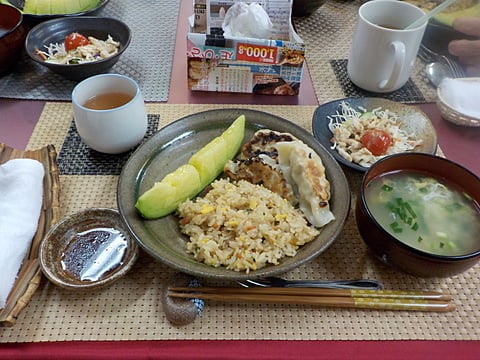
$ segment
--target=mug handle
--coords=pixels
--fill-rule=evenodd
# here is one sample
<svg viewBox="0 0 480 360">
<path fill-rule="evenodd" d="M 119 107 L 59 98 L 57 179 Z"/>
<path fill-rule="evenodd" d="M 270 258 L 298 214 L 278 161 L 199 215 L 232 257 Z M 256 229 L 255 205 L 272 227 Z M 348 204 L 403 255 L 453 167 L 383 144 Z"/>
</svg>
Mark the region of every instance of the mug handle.
<svg viewBox="0 0 480 360">
<path fill-rule="evenodd" d="M 398 41 L 394 41 L 389 44 L 394 49 L 394 63 L 392 71 L 389 78 L 385 80 L 381 80 L 377 85 L 380 90 L 388 89 L 394 86 L 400 75 L 402 73 L 405 62 L 406 54 L 405 46 L 402 42 Z"/>
</svg>

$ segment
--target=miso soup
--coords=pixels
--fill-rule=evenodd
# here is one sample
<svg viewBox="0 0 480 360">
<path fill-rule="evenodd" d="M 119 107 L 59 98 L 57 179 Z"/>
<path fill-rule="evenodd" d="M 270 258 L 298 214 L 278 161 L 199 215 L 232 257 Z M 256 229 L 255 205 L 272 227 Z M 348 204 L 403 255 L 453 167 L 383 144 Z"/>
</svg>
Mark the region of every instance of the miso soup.
<svg viewBox="0 0 480 360">
<path fill-rule="evenodd" d="M 442 180 L 437 179 L 421 172 L 409 171 L 397 171 L 378 176 L 369 182 L 365 192 L 366 202 L 370 211 L 377 221 L 386 231 L 399 240 L 422 251 L 439 255 L 464 255 L 480 249 L 480 206 L 474 200 L 460 189 Z"/>
</svg>

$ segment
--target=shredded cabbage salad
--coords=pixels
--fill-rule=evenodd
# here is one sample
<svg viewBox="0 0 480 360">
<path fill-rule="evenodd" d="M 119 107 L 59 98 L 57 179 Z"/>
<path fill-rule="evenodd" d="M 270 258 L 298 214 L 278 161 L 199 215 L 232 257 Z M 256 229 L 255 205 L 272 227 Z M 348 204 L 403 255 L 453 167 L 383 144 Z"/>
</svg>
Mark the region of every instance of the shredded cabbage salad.
<svg viewBox="0 0 480 360">
<path fill-rule="evenodd" d="M 333 145 L 331 148 L 337 150 L 340 156 L 351 162 L 353 162 L 365 167 L 369 167 L 381 158 L 391 154 L 410 151 L 422 143 L 422 140 L 417 138 L 414 133 L 407 133 L 402 127 L 402 123 L 397 114 L 387 109 L 383 110 L 378 108 L 367 111 L 367 109 L 360 107 L 356 110 L 345 101 L 340 104 L 341 109 L 335 114 L 328 116 L 329 122 L 328 126 L 333 135 L 331 141 Z M 388 133 L 392 141 L 385 153 L 381 155 L 375 155 L 363 145 L 361 138 L 366 132 L 372 130 L 380 130 Z"/>
<path fill-rule="evenodd" d="M 62 64 L 80 64 L 105 59 L 114 55 L 119 51 L 120 43 L 116 41 L 109 35 L 105 41 L 97 39 L 92 36 L 88 37 L 89 44 L 77 47 L 77 48 L 67 51 L 64 43 L 52 43 L 48 45 L 45 45 L 46 51 L 37 50 L 37 53 L 47 62 Z"/>
</svg>

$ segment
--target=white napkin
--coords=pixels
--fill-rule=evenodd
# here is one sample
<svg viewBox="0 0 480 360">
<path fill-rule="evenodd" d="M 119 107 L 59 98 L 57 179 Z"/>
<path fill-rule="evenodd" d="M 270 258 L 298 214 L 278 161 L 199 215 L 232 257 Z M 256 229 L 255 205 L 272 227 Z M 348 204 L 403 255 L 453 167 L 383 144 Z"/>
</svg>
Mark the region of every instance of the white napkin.
<svg viewBox="0 0 480 360">
<path fill-rule="evenodd" d="M 273 30 L 273 25 L 267 12 L 257 3 L 252 3 L 248 5 L 242 2 L 237 2 L 227 10 L 222 26 L 225 36 L 254 38 L 269 39 Z"/>
<path fill-rule="evenodd" d="M 443 100 L 451 107 L 461 113 L 467 115 L 477 118 L 480 118 L 480 81 L 465 79 L 444 78 L 440 85 L 440 89 Z"/>
<path fill-rule="evenodd" d="M 40 162 L 32 159 L 13 159 L 0 166 L 0 309 L 4 307 L 8 296 L 16 279 L 19 270 L 36 231 L 42 206 L 44 167 Z"/>
</svg>

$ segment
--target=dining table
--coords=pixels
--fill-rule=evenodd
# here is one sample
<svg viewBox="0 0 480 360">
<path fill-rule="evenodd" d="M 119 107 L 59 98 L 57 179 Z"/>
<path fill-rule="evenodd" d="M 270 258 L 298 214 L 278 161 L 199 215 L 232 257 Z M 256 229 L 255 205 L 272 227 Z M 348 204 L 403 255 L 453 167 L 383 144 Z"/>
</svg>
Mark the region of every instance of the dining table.
<svg viewBox="0 0 480 360">
<path fill-rule="evenodd" d="M 18 313 L 0 326 L 0 359 L 144 359 L 149 358 L 184 359 L 478 359 L 480 352 L 480 265 L 450 278 L 420 278 L 396 270 L 375 259 L 364 244 L 356 226 L 353 209 L 362 174 L 342 165 L 351 193 L 351 209 L 343 229 L 335 240 L 322 254 L 283 276 L 293 279 L 375 278 L 383 283 L 385 288 L 409 290 L 436 290 L 452 294 L 456 307 L 455 311 L 445 313 L 316 307 L 303 305 L 206 302 L 203 312 L 192 323 L 181 326 L 170 323 L 166 317 L 160 300 L 162 288 L 178 275 L 177 271 L 142 251 L 130 272 L 117 282 L 103 289 L 79 292 L 63 289 L 49 282 L 40 272 L 34 291 Z M 424 73 L 425 64 L 417 58 L 409 80 L 400 90 L 383 94 L 366 92 L 349 81 L 346 66 L 360 0 L 329 0 L 311 15 L 292 19 L 293 26 L 306 45 L 305 63 L 298 95 L 289 96 L 192 91 L 188 88 L 186 51 L 189 26 L 188 18 L 193 14 L 193 1 L 110 0 L 96 16 L 118 17 L 132 28 L 132 43 L 111 71 L 129 76 L 139 81 L 146 103 L 149 125 L 145 140 L 173 121 L 204 111 L 229 108 L 252 109 L 273 114 L 291 121 L 311 132 L 313 115 L 318 106 L 335 100 L 354 97 L 380 97 L 415 107 L 426 114 L 434 126 L 438 141 L 437 154 L 457 163 L 480 177 L 480 128 L 458 126 L 442 118 L 436 103 L 436 89 L 429 82 Z M 117 184 L 122 168 L 131 154 L 109 155 L 92 152 L 82 144 L 75 130 L 71 101 L 71 92 L 76 83 L 44 70 L 24 56 L 12 72 L 0 79 L 0 149 L 14 149 L 19 153 L 50 147 L 55 155 L 60 185 L 59 206 L 60 218 L 90 207 L 117 208 Z"/>
</svg>

